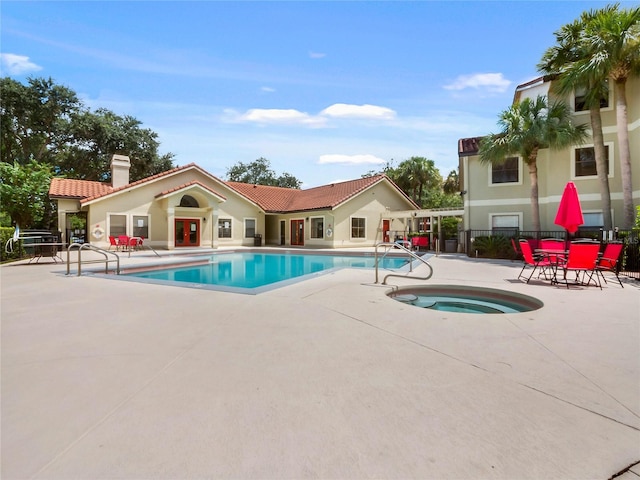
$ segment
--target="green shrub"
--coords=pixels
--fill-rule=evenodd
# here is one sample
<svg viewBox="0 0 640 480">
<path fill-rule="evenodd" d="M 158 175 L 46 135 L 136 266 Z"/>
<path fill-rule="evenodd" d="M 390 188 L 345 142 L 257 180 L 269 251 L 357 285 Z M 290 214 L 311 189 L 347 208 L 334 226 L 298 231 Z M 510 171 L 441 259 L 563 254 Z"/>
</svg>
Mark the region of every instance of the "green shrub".
<svg viewBox="0 0 640 480">
<path fill-rule="evenodd" d="M 24 255 L 24 250 L 18 244 L 14 244 L 14 250 L 12 253 L 8 253 L 4 250 L 7 243 L 13 236 L 15 231 L 15 227 L 0 227 L 0 261 L 3 262 L 19 259 Z"/>
<path fill-rule="evenodd" d="M 496 258 L 512 258 L 514 253 L 509 238 L 501 235 L 492 235 L 488 236 L 480 236 L 475 238 L 472 244 L 472 256 L 477 253 L 477 257 Z"/>
</svg>

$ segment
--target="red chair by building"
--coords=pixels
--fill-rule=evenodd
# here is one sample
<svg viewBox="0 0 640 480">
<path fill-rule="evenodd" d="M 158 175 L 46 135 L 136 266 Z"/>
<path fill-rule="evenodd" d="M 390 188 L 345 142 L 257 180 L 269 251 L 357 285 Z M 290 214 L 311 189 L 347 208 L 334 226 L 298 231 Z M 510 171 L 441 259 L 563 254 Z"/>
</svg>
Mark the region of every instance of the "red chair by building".
<svg viewBox="0 0 640 480">
<path fill-rule="evenodd" d="M 554 278 L 548 276 L 550 269 L 554 267 L 547 257 L 535 255 L 528 240 L 522 239 L 520 241 L 520 250 L 523 256 L 524 264 L 522 269 L 518 277 L 519 280 L 523 275 L 524 270 L 528 267 L 532 268 L 531 273 L 525 282 L 528 283 L 537 269 L 541 269 L 538 276 L 545 274 L 544 275 L 547 280 Z"/>
<path fill-rule="evenodd" d="M 557 267 L 564 271 L 564 282 L 569 289 L 569 282 L 566 277 L 568 272 L 574 272 L 576 276 L 575 284 L 588 285 L 593 281 L 594 285 L 598 286 L 602 289 L 596 269 L 600 248 L 600 244 L 596 242 L 583 243 L 575 242 L 570 245 L 567 262 Z"/>
<path fill-rule="evenodd" d="M 597 274 L 602 276 L 603 280 L 607 283 L 604 273 L 609 272 L 614 274 L 621 287 L 624 288 L 619 276 L 619 263 L 624 247 L 623 243 L 612 242 L 607 244 L 601 258 L 599 258 L 596 267 Z"/>
</svg>

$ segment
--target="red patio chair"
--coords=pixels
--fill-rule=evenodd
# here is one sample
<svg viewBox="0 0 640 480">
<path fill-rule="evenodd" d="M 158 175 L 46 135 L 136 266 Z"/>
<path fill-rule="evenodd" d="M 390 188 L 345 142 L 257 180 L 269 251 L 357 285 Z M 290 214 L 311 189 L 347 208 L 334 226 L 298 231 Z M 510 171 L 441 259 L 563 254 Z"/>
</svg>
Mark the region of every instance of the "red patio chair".
<svg viewBox="0 0 640 480">
<path fill-rule="evenodd" d="M 550 261 L 550 262 L 555 263 L 564 262 L 566 259 L 565 251 L 566 247 L 565 241 L 560 239 L 554 238 L 548 238 L 540 240 L 538 249 L 547 250 L 546 254 Z"/>
<path fill-rule="evenodd" d="M 520 249 L 523 257 L 524 263 L 523 267 L 518 277 L 519 280 L 523 275 L 524 270 L 528 267 L 532 267 L 531 273 L 525 282 L 528 283 L 537 269 L 541 269 L 538 277 L 544 273 L 545 279 L 550 279 L 547 275 L 550 269 L 554 267 L 554 263 L 553 265 L 546 256 L 539 256 L 534 254 L 530 244 L 526 239 L 520 239 Z"/>
<path fill-rule="evenodd" d="M 129 250 L 137 250 L 140 244 L 141 244 L 141 240 L 139 238 L 135 237 L 130 237 L 128 241 Z"/>
<path fill-rule="evenodd" d="M 597 242 L 590 243 L 571 243 L 566 263 L 559 266 L 564 272 L 564 282 L 569 289 L 569 282 L 566 277 L 568 272 L 575 272 L 576 276 L 576 282 L 583 285 L 589 285 L 592 281 L 602 289 L 596 269 L 599 254 L 600 246 Z"/>
<path fill-rule="evenodd" d="M 603 279 L 607 283 L 604 273 L 609 272 L 613 273 L 622 288 L 624 287 L 619 277 L 619 260 L 622 254 L 624 247 L 623 243 L 612 242 L 607 244 L 601 258 L 599 258 L 596 267 L 596 271 Z"/>
<path fill-rule="evenodd" d="M 511 242 L 515 257 L 515 259 L 522 259 L 522 254 L 519 249 L 514 238 L 511 238 L 510 240 Z"/>
<path fill-rule="evenodd" d="M 116 251 L 119 250 L 119 246 L 115 236 L 109 236 L 109 240 L 110 244 L 108 249 L 109 249 L 110 251 L 111 247 L 115 247 Z"/>
<path fill-rule="evenodd" d="M 127 250 L 129 247 L 129 237 L 126 235 L 121 235 L 117 237 L 118 245 L 122 251 Z"/>
</svg>

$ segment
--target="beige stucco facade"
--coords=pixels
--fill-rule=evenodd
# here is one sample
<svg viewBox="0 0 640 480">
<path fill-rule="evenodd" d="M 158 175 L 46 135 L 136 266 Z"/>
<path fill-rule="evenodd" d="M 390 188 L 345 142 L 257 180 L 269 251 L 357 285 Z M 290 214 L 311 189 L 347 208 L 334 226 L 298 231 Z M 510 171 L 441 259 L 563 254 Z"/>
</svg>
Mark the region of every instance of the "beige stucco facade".
<svg viewBox="0 0 640 480">
<path fill-rule="evenodd" d="M 158 249 L 174 249 L 182 246 L 216 248 L 222 246 L 255 246 L 257 235 L 262 237 L 261 244 L 315 247 L 319 248 L 371 246 L 382 240 L 382 216 L 390 211 L 414 208 L 413 203 L 386 178 L 355 194 L 340 204 L 320 209 L 286 212 L 266 212 L 261 206 L 194 164 L 167 175 L 162 175 L 130 184 L 125 183 L 111 192 L 92 198 L 58 198 L 58 223 L 65 242 L 73 242 L 76 236 L 99 247 L 106 248 L 110 246 L 109 237 L 123 235 L 144 237 L 146 245 Z M 79 213 L 87 216 L 87 231 L 74 233 L 70 228 L 70 216 Z M 360 219 L 362 238 L 352 236 L 352 219 Z M 300 235 L 291 235 L 294 228 Z"/>
<path fill-rule="evenodd" d="M 532 226 L 529 169 L 522 159 L 518 160 L 518 181 L 503 183 L 492 183 L 492 166 L 480 163 L 478 154 L 465 155 L 462 151 L 459 158 L 464 204 L 464 229 L 491 230 L 502 223 L 507 224 L 517 219 L 519 230 L 530 230 Z M 594 147 L 589 129 L 589 139 L 582 145 L 577 145 L 561 150 L 539 150 L 537 161 L 538 191 L 541 226 L 542 230 L 563 230 L 554 221 L 561 196 L 567 182 L 574 182 L 578 191 L 585 219 L 585 227 L 599 228 L 598 221 L 602 214 L 602 208 L 599 181 L 595 175 L 580 175 L 576 173 L 576 149 Z M 610 88 L 608 106 L 601 110 L 604 140 L 609 152 L 610 165 L 609 178 L 613 225 L 619 225 L 622 218 L 623 195 L 616 121 L 615 92 Z M 640 96 L 640 78 L 629 79 L 627 86 L 628 124 L 632 169 L 633 198 L 635 206 L 640 203 Z M 549 95 L 549 82 L 541 82 L 516 93 L 516 100 L 539 95 Z M 573 121 L 578 124 L 584 123 L 590 127 L 589 111 L 573 112 Z M 573 106 L 573 95 L 563 99 Z"/>
</svg>

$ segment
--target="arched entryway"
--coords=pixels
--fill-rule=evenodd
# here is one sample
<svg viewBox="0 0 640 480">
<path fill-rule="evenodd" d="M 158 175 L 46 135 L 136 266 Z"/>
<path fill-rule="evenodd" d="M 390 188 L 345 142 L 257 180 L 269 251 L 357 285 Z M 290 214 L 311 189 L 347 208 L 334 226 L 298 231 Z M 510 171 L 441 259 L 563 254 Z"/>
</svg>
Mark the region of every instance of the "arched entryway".
<svg viewBox="0 0 640 480">
<path fill-rule="evenodd" d="M 200 247 L 201 225 L 200 215 L 198 218 L 184 218 L 192 216 L 188 213 L 181 218 L 178 215 L 174 220 L 174 247 Z M 178 206 L 185 214 L 187 209 L 200 209 L 200 205 L 197 199 L 191 195 L 185 194 L 181 198 Z"/>
</svg>

